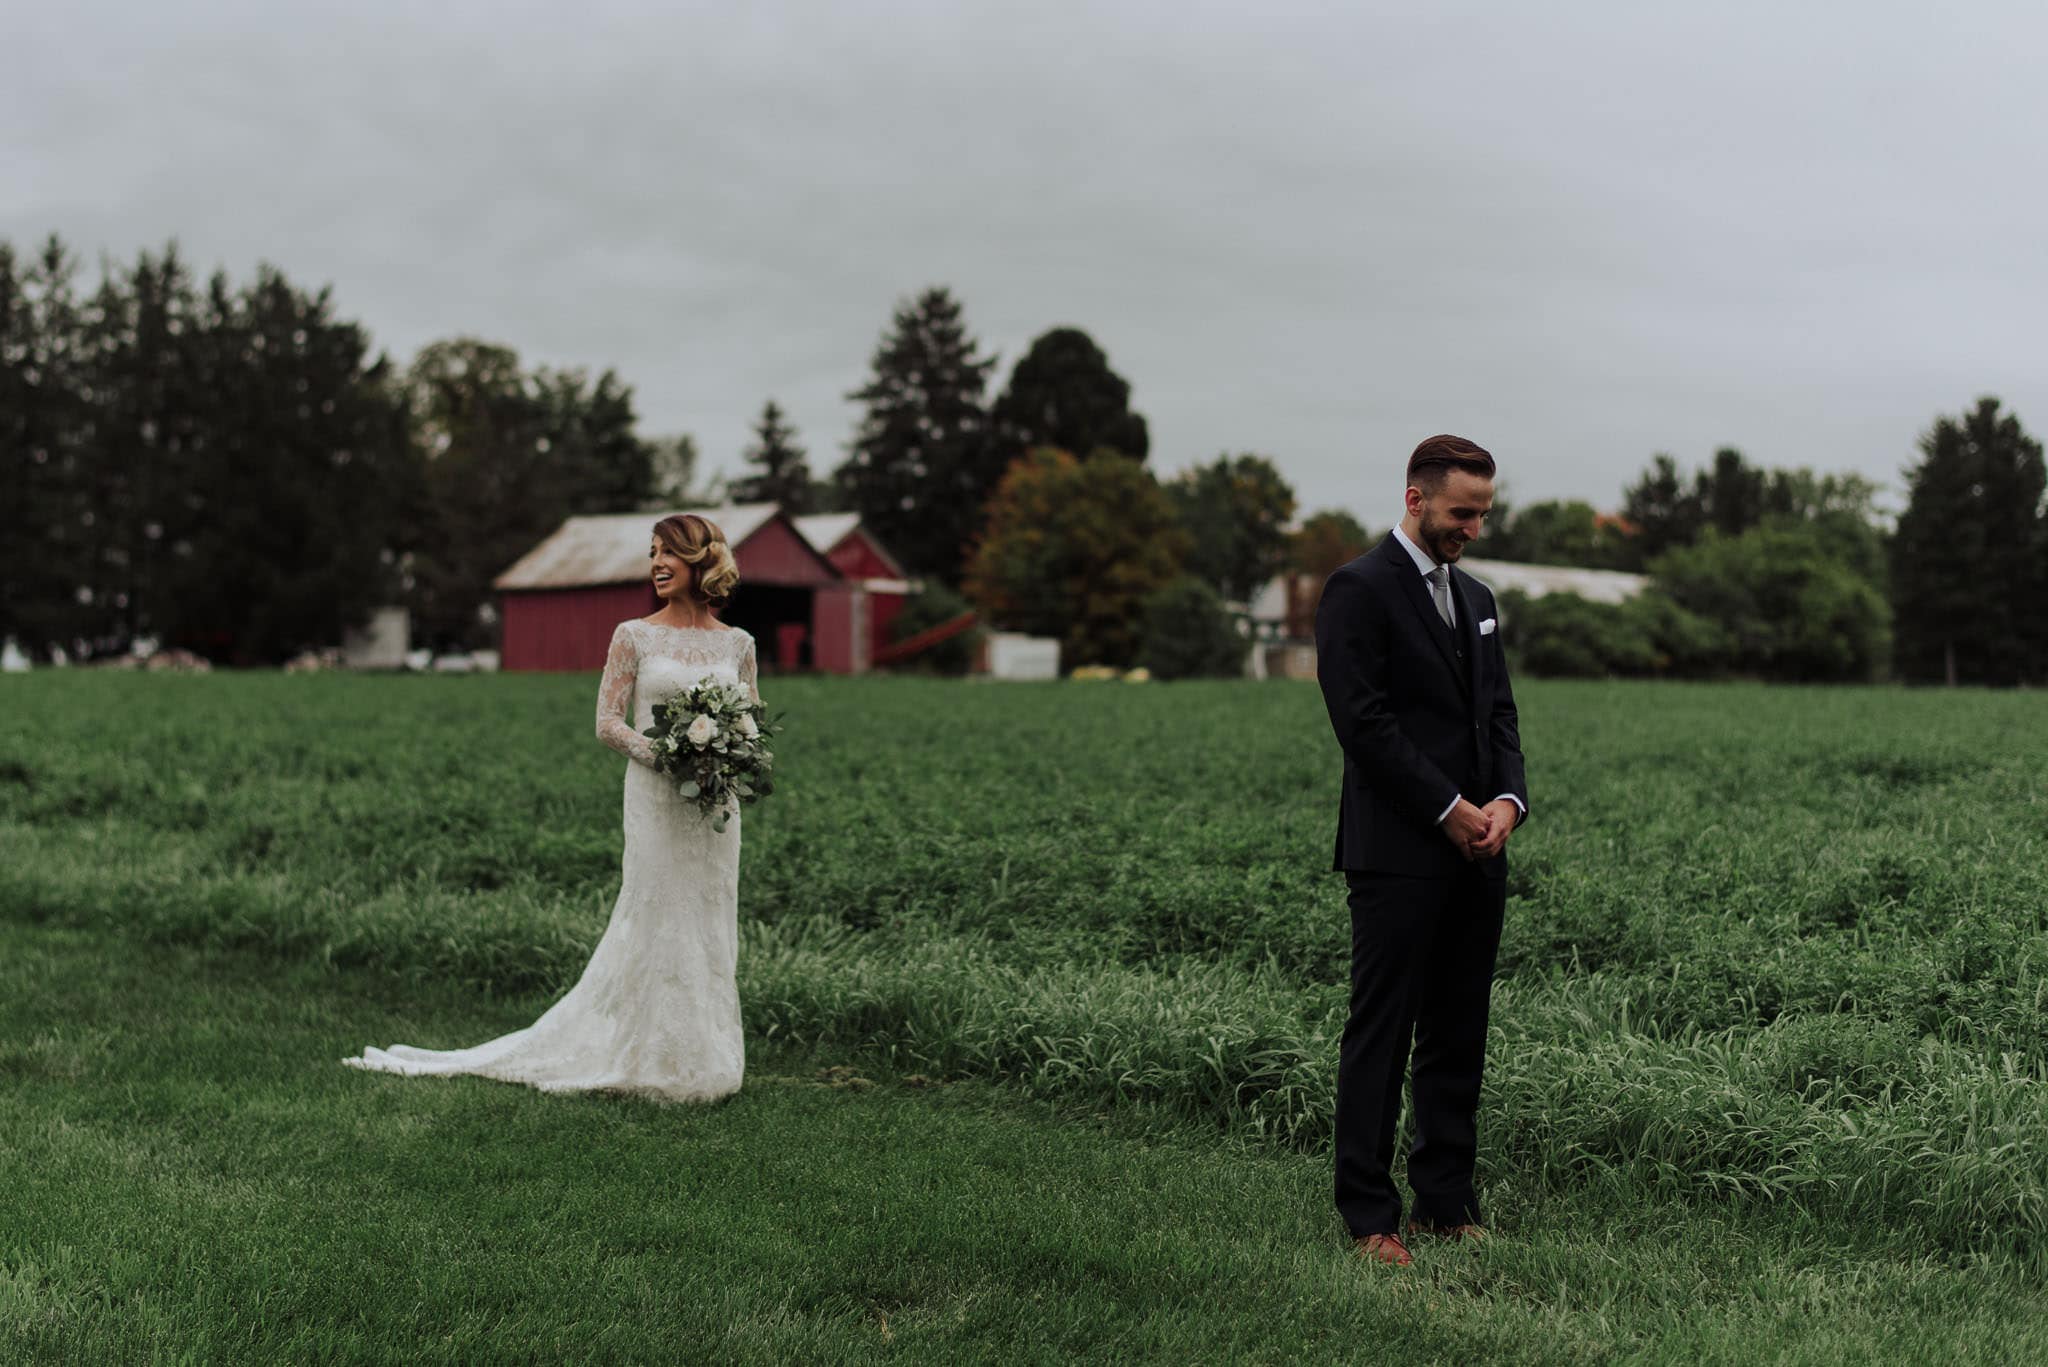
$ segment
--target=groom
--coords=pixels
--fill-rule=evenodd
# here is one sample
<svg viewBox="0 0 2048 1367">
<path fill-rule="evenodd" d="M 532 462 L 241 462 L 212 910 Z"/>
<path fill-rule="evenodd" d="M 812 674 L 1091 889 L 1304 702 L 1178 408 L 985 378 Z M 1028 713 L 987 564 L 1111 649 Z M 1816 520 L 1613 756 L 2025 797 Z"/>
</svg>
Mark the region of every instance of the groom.
<svg viewBox="0 0 2048 1367">
<path fill-rule="evenodd" d="M 1484 1236 L 1474 1180 L 1476 1126 L 1492 973 L 1503 922 L 1507 840 L 1527 813 L 1527 792 L 1514 705 L 1491 591 L 1454 567 L 1493 503 L 1495 464 L 1488 452 L 1464 438 L 1442 435 L 1421 442 L 1407 464 L 1404 519 L 1379 546 L 1338 569 L 1326 584 L 1315 616 L 1319 683 L 1345 761 L 1334 866 L 1347 874 L 1352 928 L 1352 990 L 1340 1055 L 1335 1118 L 1335 1201 L 1361 1256 L 1386 1264 L 1409 1264 L 1391 1168 L 1399 1106 L 1413 1042 L 1413 1144 L 1407 1170 L 1415 1201 L 1405 1231 L 1475 1241 Z"/>
</svg>

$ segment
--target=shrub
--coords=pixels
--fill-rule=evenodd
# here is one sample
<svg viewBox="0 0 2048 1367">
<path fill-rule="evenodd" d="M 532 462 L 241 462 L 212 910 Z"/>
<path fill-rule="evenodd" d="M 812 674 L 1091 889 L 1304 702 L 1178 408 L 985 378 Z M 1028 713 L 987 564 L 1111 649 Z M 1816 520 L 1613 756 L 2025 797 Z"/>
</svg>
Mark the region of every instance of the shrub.
<svg viewBox="0 0 2048 1367">
<path fill-rule="evenodd" d="M 909 599 L 891 625 L 890 634 L 892 642 L 900 642 L 931 628 L 952 620 L 972 607 L 960 594 L 934 583 Z M 937 644 L 902 662 L 900 668 L 942 675 L 957 676 L 967 674 L 972 667 L 982 629 L 976 627 Z"/>
<path fill-rule="evenodd" d="M 1571 593 L 1552 593 L 1536 598 L 1514 591 L 1501 595 L 1502 628 L 1507 645 L 1515 652 L 1517 669 L 1528 674 L 1555 677 L 1603 677 L 1614 674 L 1639 675 L 1654 673 L 1657 657 L 1653 644 L 1641 636 L 1626 607 L 1595 602 Z"/>
<path fill-rule="evenodd" d="M 1715 623 L 1691 612 L 1654 588 L 1621 604 L 1600 603 L 1571 593 L 1554 593 L 1535 598 L 1513 590 L 1500 595 L 1502 630 L 1519 672 L 1551 677 L 1707 677 L 1727 672 L 1729 657 L 1728 639 Z"/>
<path fill-rule="evenodd" d="M 1710 533 L 1696 544 L 1666 553 L 1650 567 L 1658 588 L 1681 607 L 1716 624 L 1728 639 L 1730 669 L 1761 678 L 1797 682 L 1867 681 L 1877 676 L 1891 649 L 1891 611 L 1881 591 L 1855 568 L 1842 546 L 1798 524 L 1768 522 L 1733 538 Z"/>
<path fill-rule="evenodd" d="M 1732 669 L 1729 636 L 1719 624 L 1684 607 L 1655 585 L 1622 606 L 1636 629 L 1653 644 L 1657 655 L 1657 674 L 1687 678 L 1713 678 L 1723 676 Z"/>
<path fill-rule="evenodd" d="M 1148 597 L 1144 611 L 1144 634 L 1140 657 L 1145 668 L 1157 679 L 1241 676 L 1250 642 L 1239 630 L 1236 619 L 1213 588 L 1199 580 L 1183 576 Z"/>
</svg>

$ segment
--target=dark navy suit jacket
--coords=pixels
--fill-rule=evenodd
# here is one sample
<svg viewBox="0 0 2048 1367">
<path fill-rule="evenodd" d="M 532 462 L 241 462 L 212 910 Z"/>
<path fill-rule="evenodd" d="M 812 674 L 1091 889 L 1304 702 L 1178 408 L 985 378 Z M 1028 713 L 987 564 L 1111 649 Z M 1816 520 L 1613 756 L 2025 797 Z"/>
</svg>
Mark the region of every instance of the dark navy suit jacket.
<svg viewBox="0 0 2048 1367">
<path fill-rule="evenodd" d="M 1467 863 L 1436 822 L 1457 795 L 1481 806 L 1508 792 L 1529 805 L 1517 717 L 1499 631 L 1480 634 L 1480 625 L 1498 615 L 1492 592 L 1454 566 L 1450 575 L 1457 629 L 1445 626 L 1407 550 L 1390 534 L 1379 546 L 1338 569 L 1326 583 L 1316 613 L 1318 677 L 1330 719 L 1345 759 L 1334 867 L 1341 870 L 1432 877 L 1451 876 Z M 1480 865 L 1491 876 L 1506 877 L 1505 853 Z"/>
</svg>

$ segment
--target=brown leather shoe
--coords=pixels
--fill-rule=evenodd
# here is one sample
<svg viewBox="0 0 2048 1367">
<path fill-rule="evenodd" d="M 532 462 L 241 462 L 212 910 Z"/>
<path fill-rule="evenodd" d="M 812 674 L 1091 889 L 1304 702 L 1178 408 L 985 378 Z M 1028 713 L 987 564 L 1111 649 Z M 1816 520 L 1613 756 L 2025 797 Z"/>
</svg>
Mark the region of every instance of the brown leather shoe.
<svg viewBox="0 0 2048 1367">
<path fill-rule="evenodd" d="M 1455 1242 L 1467 1242 L 1478 1244 L 1485 1242 L 1489 1236 L 1485 1228 L 1477 1224 L 1467 1223 L 1450 1226 L 1428 1225 L 1411 1219 L 1407 1224 L 1406 1230 L 1409 1237 L 1425 1236 Z"/>
<path fill-rule="evenodd" d="M 1363 1258 L 1392 1266 L 1409 1266 L 1413 1260 L 1409 1251 L 1399 1236 L 1389 1233 L 1361 1236 L 1354 1241 L 1357 1254 Z"/>
</svg>

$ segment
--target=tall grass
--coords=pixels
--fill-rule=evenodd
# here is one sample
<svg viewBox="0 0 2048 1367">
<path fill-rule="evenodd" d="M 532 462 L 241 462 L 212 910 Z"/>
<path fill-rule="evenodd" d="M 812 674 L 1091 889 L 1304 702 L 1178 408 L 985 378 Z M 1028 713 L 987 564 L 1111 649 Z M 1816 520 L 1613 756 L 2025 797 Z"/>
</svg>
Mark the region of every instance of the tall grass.
<svg viewBox="0 0 2048 1367">
<path fill-rule="evenodd" d="M 2035 779 L 2048 759 L 2048 699 L 2022 694 L 1551 684 L 1522 690 L 1535 819 L 1517 836 L 1484 1108 L 1482 1158 L 1492 1174 L 1549 1191 L 1604 1184 L 1633 1199 L 1795 1203 L 1842 1220 L 1892 1223 L 1946 1243 L 2036 1246 L 2048 1225 L 2048 810 Z M 1349 937 L 1341 881 L 1326 873 L 1337 765 L 1313 689 L 1294 685 L 982 686 L 931 681 L 800 681 L 771 685 L 771 706 L 790 712 L 778 797 L 746 816 L 742 985 L 749 1029 L 760 1036 L 832 1043 L 936 1072 L 1002 1078 L 1040 1094 L 1202 1120 L 1248 1141 L 1314 1149 L 1326 1142 Z M 579 970 L 616 890 L 620 763 L 589 739 L 590 679 L 45 676 L 0 682 L 0 911 L 174 942 L 234 945 L 509 993 L 560 986 Z"/>
</svg>

